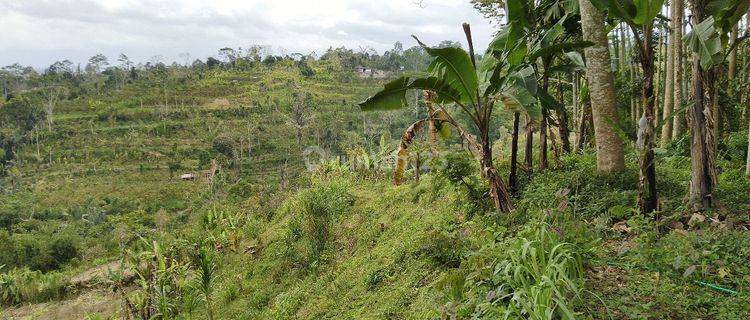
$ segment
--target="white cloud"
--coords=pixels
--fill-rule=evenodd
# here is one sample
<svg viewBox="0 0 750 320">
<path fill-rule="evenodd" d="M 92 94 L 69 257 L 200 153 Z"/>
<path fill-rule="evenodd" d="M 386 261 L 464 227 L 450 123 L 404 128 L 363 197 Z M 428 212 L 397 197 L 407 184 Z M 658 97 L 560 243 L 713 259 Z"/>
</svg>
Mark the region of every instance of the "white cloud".
<svg viewBox="0 0 750 320">
<path fill-rule="evenodd" d="M 223 47 L 247 47 L 253 44 L 262 44 L 284 49 L 288 52 L 321 52 L 331 46 L 346 46 L 352 48 L 370 46 L 381 52 L 391 47 L 395 41 L 402 41 L 407 48 L 415 44 L 410 35 L 415 34 L 428 43 L 436 43 L 442 40 L 464 41 L 461 22 L 471 22 L 477 48 L 483 48 L 489 40 L 493 27 L 465 0 L 423 0 L 419 6 L 414 0 L 211 0 L 0 0 L 0 10 L 3 14 L 0 27 L 0 65 L 15 63 L 44 67 L 57 60 L 66 59 L 83 63 L 88 57 L 101 52 L 112 59 L 121 52 L 138 61 L 147 61 L 151 56 L 162 55 L 168 60 L 177 60 L 180 53 L 188 52 L 194 57 L 205 58 Z"/>
</svg>

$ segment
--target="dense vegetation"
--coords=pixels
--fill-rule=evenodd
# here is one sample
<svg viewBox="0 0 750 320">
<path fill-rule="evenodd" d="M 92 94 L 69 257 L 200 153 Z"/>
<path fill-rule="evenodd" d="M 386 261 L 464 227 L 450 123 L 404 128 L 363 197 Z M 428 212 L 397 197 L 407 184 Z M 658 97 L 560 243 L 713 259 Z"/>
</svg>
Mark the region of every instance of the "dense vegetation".
<svg viewBox="0 0 750 320">
<path fill-rule="evenodd" d="M 61 60 L 42 72 L 15 64 L 0 70 L 4 98 L 0 100 L 0 311 L 4 318 L 247 319 L 347 318 L 442 319 L 747 319 L 750 315 L 750 177 L 748 87 L 750 45 L 740 41 L 750 32 L 747 1 L 508 1 L 473 1 L 477 9 L 501 23 L 486 52 L 474 52 L 470 26 L 464 25 L 467 43 L 422 44 L 404 50 L 401 44 L 384 53 L 330 48 L 324 55 L 273 56 L 260 47 L 219 50 L 218 57 L 183 65 L 154 62 L 135 65 L 123 54 L 111 65 L 103 55 L 93 56 L 83 68 Z M 694 21 L 682 37 L 684 5 Z M 360 69 L 384 71 L 385 79 Z"/>
</svg>

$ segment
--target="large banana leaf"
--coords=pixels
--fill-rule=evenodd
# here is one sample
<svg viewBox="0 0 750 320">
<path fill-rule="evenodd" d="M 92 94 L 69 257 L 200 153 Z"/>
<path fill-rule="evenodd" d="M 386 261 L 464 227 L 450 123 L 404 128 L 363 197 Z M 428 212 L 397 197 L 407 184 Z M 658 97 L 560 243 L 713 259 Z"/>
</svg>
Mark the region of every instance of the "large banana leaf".
<svg viewBox="0 0 750 320">
<path fill-rule="evenodd" d="M 460 99 L 459 94 L 449 85 L 441 79 L 433 77 L 422 77 L 418 78 L 400 77 L 386 84 L 382 90 L 359 104 L 361 110 L 366 111 L 399 109 L 407 105 L 406 92 L 413 89 L 431 90 L 437 94 L 436 101 L 440 103 L 447 102 L 454 102 Z"/>
<path fill-rule="evenodd" d="M 565 30 L 563 26 L 566 18 L 565 16 L 561 17 L 554 25 L 544 32 L 540 44 L 542 46 L 548 46 L 556 42 L 560 37 L 564 35 Z"/>
<path fill-rule="evenodd" d="M 634 0 L 633 2 L 636 8 L 636 14 L 632 21 L 637 25 L 645 25 L 651 23 L 654 19 L 660 13 L 664 0 Z"/>
<path fill-rule="evenodd" d="M 720 35 L 714 26 L 714 17 L 710 17 L 693 28 L 693 30 L 686 35 L 683 40 L 694 53 L 698 54 L 701 66 L 703 69 L 707 69 L 713 66 L 721 63 L 723 59 Z"/>
<path fill-rule="evenodd" d="M 593 43 L 589 41 L 573 41 L 571 42 L 564 42 L 542 47 L 530 53 L 529 58 L 528 56 L 529 61 L 533 61 L 540 57 L 544 57 L 552 55 L 559 53 L 564 53 L 573 51 L 577 49 L 585 48 L 593 45 Z"/>
<path fill-rule="evenodd" d="M 435 58 L 428 67 L 428 71 L 430 75 L 441 80 L 450 86 L 454 91 L 458 93 L 459 101 L 464 104 L 468 104 L 477 105 L 476 96 L 478 92 L 478 79 L 476 71 L 467 52 L 460 48 L 451 47 L 441 48 L 432 48 L 427 46 L 414 36 L 413 36 L 429 55 Z"/>
<path fill-rule="evenodd" d="M 597 0 L 591 1 L 594 6 L 603 11 L 608 11 L 610 16 L 621 20 L 625 22 L 630 24 L 634 24 L 633 20 L 637 14 L 637 9 L 635 5 L 632 0 Z"/>
<path fill-rule="evenodd" d="M 522 28 L 515 22 L 511 22 L 500 30 L 491 42 L 486 53 L 493 55 L 500 61 L 506 61 L 509 66 L 514 67 L 519 65 L 522 63 L 527 52 L 527 48 L 525 34 Z"/>
<path fill-rule="evenodd" d="M 533 4 L 528 0 L 507 0 L 506 3 L 507 16 L 509 22 L 517 22 L 521 27 L 526 28 L 530 28 L 532 23 L 530 22 L 534 19 L 531 16 L 531 8 Z"/>
<path fill-rule="evenodd" d="M 614 17 L 633 25 L 641 26 L 652 23 L 661 10 L 664 0 L 594 0 L 591 2 L 601 10 L 605 9 L 609 12 L 610 16 Z"/>
<path fill-rule="evenodd" d="M 539 90 L 538 93 L 538 97 L 542 105 L 545 109 L 552 110 L 561 111 L 564 106 L 546 90 Z"/>
<path fill-rule="evenodd" d="M 498 95 L 504 106 L 509 110 L 526 114 L 532 121 L 538 121 L 541 117 L 541 110 L 536 98 L 537 90 L 537 84 L 531 67 L 529 67 L 513 73 L 509 75 L 508 80 L 503 89 Z"/>
<path fill-rule="evenodd" d="M 568 59 L 577 67 L 581 70 L 585 69 L 585 63 L 580 53 L 576 51 L 572 51 L 570 52 L 566 52 L 565 54 Z"/>
<path fill-rule="evenodd" d="M 705 6 L 705 13 L 714 17 L 716 27 L 720 29 L 723 34 L 729 33 L 731 29 L 741 18 L 747 11 L 750 4 L 750 0 L 708 0 Z"/>
</svg>

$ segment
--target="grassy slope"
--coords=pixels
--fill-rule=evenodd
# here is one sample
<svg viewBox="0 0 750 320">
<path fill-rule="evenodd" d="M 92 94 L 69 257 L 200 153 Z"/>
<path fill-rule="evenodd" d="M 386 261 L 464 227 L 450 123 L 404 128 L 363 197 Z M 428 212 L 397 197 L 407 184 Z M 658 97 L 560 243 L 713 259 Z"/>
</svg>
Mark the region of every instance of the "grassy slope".
<svg viewBox="0 0 750 320">
<path fill-rule="evenodd" d="M 295 198 L 287 202 L 291 209 L 281 212 L 260 235 L 259 239 L 266 247 L 259 259 L 247 261 L 241 258 L 224 260 L 227 264 L 221 268 L 231 274 L 237 270 L 244 270 L 240 277 L 246 293 L 230 304 L 224 314 L 227 319 L 243 315 L 256 318 L 318 318 L 367 319 L 400 318 L 422 319 L 438 316 L 433 301 L 435 293 L 431 286 L 445 269 L 440 268 L 427 256 L 421 253 L 428 240 L 425 236 L 429 231 L 447 227 L 457 219 L 451 199 L 436 199 L 431 203 L 427 201 L 412 201 L 414 197 L 411 188 L 396 190 L 384 183 L 347 183 L 347 188 L 354 197 L 353 206 L 334 220 L 334 239 L 325 254 L 328 258 L 318 266 L 308 268 L 290 267 L 284 255 L 285 238 L 289 232 L 290 217 L 295 217 Z"/>
<path fill-rule="evenodd" d="M 295 68 L 285 64 L 243 72 L 217 72 L 203 79 L 189 79 L 183 84 L 169 85 L 168 106 L 161 105 L 161 88 L 135 83 L 107 95 L 87 97 L 65 102 L 55 110 L 54 131 L 40 130 L 38 141 L 21 149 L 18 154 L 18 173 L 0 180 L 0 215 L 14 222 L 8 236 L 30 243 L 46 241 L 52 235 L 62 232 L 74 234 L 81 250 L 80 257 L 61 269 L 67 278 L 120 255 L 121 246 L 141 236 L 152 236 L 161 230 L 181 228 L 194 215 L 216 199 L 242 199 L 242 195 L 275 190 L 283 174 L 292 179 L 304 169 L 293 127 L 287 123 L 292 93 L 302 91 L 311 93 L 313 122 L 328 124 L 305 128 L 305 144 L 316 144 L 317 128 L 336 130 L 334 140 L 353 122 L 352 130 L 356 130 L 360 113 L 352 104 L 367 94 L 375 84 L 350 77 L 339 78 L 319 68 L 319 76 L 304 80 Z M 208 164 L 198 165 L 201 152 L 219 159 L 229 177 L 220 181 L 217 195 L 209 192 L 212 187 L 207 181 L 185 182 L 169 178 L 168 163 L 178 160 L 182 167 L 176 174 L 209 169 Z M 237 142 L 242 140 L 244 148 L 252 145 L 251 155 L 244 151 L 240 176 L 213 148 L 214 139 L 225 135 Z M 238 176 L 241 183 L 232 190 L 232 185 Z"/>
</svg>

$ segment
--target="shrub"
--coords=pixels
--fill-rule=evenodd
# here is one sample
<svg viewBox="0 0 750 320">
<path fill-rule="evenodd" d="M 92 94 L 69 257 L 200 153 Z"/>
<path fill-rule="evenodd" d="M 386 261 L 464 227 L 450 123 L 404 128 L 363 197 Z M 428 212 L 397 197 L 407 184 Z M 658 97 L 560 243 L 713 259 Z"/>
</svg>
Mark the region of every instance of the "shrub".
<svg viewBox="0 0 750 320">
<path fill-rule="evenodd" d="M 428 256 L 437 266 L 452 268 L 455 268 L 459 266 L 463 258 L 468 245 L 464 238 L 456 232 L 432 231 L 425 236 L 424 241 L 425 244 L 422 248 L 422 252 Z"/>
<path fill-rule="evenodd" d="M 71 235 L 61 235 L 53 238 L 49 249 L 54 265 L 49 267 L 55 269 L 59 268 L 64 264 L 68 262 L 72 259 L 80 256 L 80 251 L 78 239 Z"/>
<path fill-rule="evenodd" d="M 234 141 L 229 137 L 221 136 L 214 139 L 212 143 L 214 151 L 227 157 L 228 158 L 232 158 L 234 155 Z"/>
<path fill-rule="evenodd" d="M 522 193 L 522 199 L 517 203 L 520 211 L 533 212 L 549 208 L 557 208 L 562 200 L 554 195 L 560 192 L 566 193 L 567 208 L 572 211 L 578 216 L 585 219 L 592 219 L 608 212 L 610 208 L 620 206 L 634 207 L 637 194 L 637 173 L 634 168 L 627 168 L 624 172 L 607 175 L 596 173 L 596 161 L 594 155 L 585 155 L 581 157 L 564 157 L 562 170 L 548 170 L 544 172 L 535 174 L 533 178 L 525 187 Z"/>
<path fill-rule="evenodd" d="M 476 214 L 490 211 L 492 207 L 488 197 L 489 189 L 487 185 L 482 181 L 478 179 L 476 174 L 478 171 L 475 161 L 470 153 L 466 152 L 448 153 L 444 160 L 437 165 L 437 175 L 449 181 L 455 186 L 465 190 L 467 201 L 460 202 L 469 219 Z"/>
<path fill-rule="evenodd" d="M 68 287 L 66 276 L 61 273 L 55 272 L 43 273 L 39 271 L 33 271 L 27 268 L 14 268 L 0 274 L 0 304 L 5 305 L 13 305 L 23 303 L 48 301 L 54 299 L 60 299 L 66 294 Z M 4 271 L 4 266 L 0 265 L 0 272 Z"/>
<path fill-rule="evenodd" d="M 348 192 L 346 186 L 342 183 L 332 182 L 301 191 L 297 197 L 295 209 L 299 211 L 290 225 L 290 233 L 293 239 L 300 239 L 303 243 L 303 255 L 308 265 L 321 260 L 321 255 L 327 248 L 333 237 L 333 224 L 339 217 L 347 212 L 353 204 L 353 197 Z"/>
</svg>

